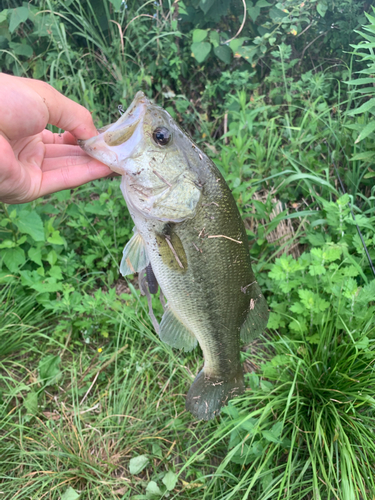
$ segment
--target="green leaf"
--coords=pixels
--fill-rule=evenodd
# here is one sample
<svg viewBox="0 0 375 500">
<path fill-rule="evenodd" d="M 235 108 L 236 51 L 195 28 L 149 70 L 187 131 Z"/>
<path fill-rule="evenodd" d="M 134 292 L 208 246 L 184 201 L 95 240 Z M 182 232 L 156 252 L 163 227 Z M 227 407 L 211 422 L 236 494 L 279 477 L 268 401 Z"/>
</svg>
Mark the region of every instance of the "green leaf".
<svg viewBox="0 0 375 500">
<path fill-rule="evenodd" d="M 4 240 L 0 245 L 0 249 L 11 248 L 13 248 L 17 246 L 17 245 L 14 241 L 10 240 Z"/>
<path fill-rule="evenodd" d="M 220 42 L 220 37 L 218 32 L 214 31 L 210 31 L 210 41 L 215 48 L 219 46 Z"/>
<path fill-rule="evenodd" d="M 152 453 L 155 457 L 156 456 L 161 459 L 163 458 L 163 455 L 162 450 L 159 444 L 158 443 L 154 443 L 152 446 Z"/>
<path fill-rule="evenodd" d="M 19 268 L 19 267 L 25 263 L 26 259 L 24 250 L 18 247 L 16 248 L 2 250 L 1 254 L 4 264 L 6 265 L 10 272 L 15 273 Z"/>
<path fill-rule="evenodd" d="M 129 463 L 129 470 L 132 475 L 138 474 L 140 472 L 146 467 L 149 462 L 147 455 L 141 455 L 131 459 Z"/>
<path fill-rule="evenodd" d="M 33 54 L 33 50 L 32 47 L 24 43 L 20 43 L 10 42 L 9 45 L 12 50 L 16 55 L 20 55 L 25 56 L 30 58 Z"/>
<path fill-rule="evenodd" d="M 39 372 L 39 376 L 41 380 L 46 386 L 55 384 L 62 376 L 62 373 L 59 367 L 61 360 L 60 356 L 56 355 L 46 355 L 39 363 L 38 368 Z"/>
<path fill-rule="evenodd" d="M 259 379 L 258 375 L 254 372 L 251 372 L 248 377 L 249 384 L 251 389 L 254 391 L 258 389 L 259 387 Z"/>
<path fill-rule="evenodd" d="M 197 43 L 201 42 L 206 39 L 206 38 L 208 34 L 208 30 L 196 29 L 194 30 L 193 31 L 193 39 L 192 37 L 193 43 Z"/>
<path fill-rule="evenodd" d="M 173 471 L 169 470 L 162 480 L 163 483 L 166 487 L 168 491 L 172 491 L 175 487 L 177 482 L 177 473 L 176 475 Z"/>
<path fill-rule="evenodd" d="M 358 143 L 369 136 L 375 129 L 375 121 L 370 121 L 370 122 L 366 124 L 366 125 L 361 132 L 355 142 L 356 145 Z"/>
<path fill-rule="evenodd" d="M 62 494 L 61 499 L 62 500 L 75 500 L 79 499 L 80 496 L 81 495 L 72 488 L 70 487 Z"/>
<path fill-rule="evenodd" d="M 14 9 L 12 9 L 10 17 L 9 28 L 10 33 L 13 33 L 21 23 L 26 21 L 27 20 L 29 15 L 29 11 L 27 7 L 23 6 L 22 7 L 18 7 Z"/>
<path fill-rule="evenodd" d="M 55 245 L 64 245 L 65 241 L 60 235 L 60 231 L 53 231 L 52 235 L 49 237 L 47 239 L 48 242 Z"/>
<path fill-rule="evenodd" d="M 211 50 L 211 44 L 207 42 L 202 42 L 198 43 L 194 43 L 191 45 L 192 55 L 197 61 L 198 63 L 202 63 L 206 58 L 209 54 Z"/>
<path fill-rule="evenodd" d="M 260 6 L 256 5 L 254 6 L 250 5 L 250 2 L 248 1 L 246 2 L 247 6 L 247 10 L 248 14 L 254 23 L 260 14 Z"/>
<path fill-rule="evenodd" d="M 49 275 L 57 279 L 58 280 L 62 280 L 63 278 L 62 271 L 60 267 L 58 266 L 52 266 L 50 270 L 49 271 Z"/>
<path fill-rule="evenodd" d="M 109 0 L 112 4 L 114 6 L 115 10 L 120 10 L 122 2 L 122 0 Z"/>
<path fill-rule="evenodd" d="M 227 64 L 231 63 L 232 56 L 232 52 L 230 48 L 226 45 L 221 45 L 219 46 L 214 48 L 214 52 L 217 57 L 222 61 Z"/>
<path fill-rule="evenodd" d="M 236 52 L 236 56 L 238 55 L 237 54 L 251 64 L 253 63 L 253 60 L 256 56 L 258 52 L 258 47 L 254 45 L 246 45 L 248 46 L 243 46 L 238 48 Z"/>
<path fill-rule="evenodd" d="M 0 24 L 7 20 L 8 10 L 9 9 L 5 9 L 1 11 L 0 12 Z"/>
<path fill-rule="evenodd" d="M 162 493 L 160 489 L 155 481 L 150 481 L 147 486 L 146 489 L 146 493 L 147 497 L 160 496 L 162 496 Z"/>
<path fill-rule="evenodd" d="M 230 41 L 229 46 L 233 52 L 234 53 L 236 53 L 238 50 L 248 38 L 246 37 L 241 37 Z"/>
<path fill-rule="evenodd" d="M 270 442 L 279 443 L 281 442 L 279 438 L 275 437 L 273 433 L 270 431 L 264 430 L 266 431 L 262 431 L 262 434 L 265 439 Z"/>
<path fill-rule="evenodd" d="M 34 211 L 28 212 L 24 210 L 19 213 L 18 218 L 14 222 L 20 231 L 21 233 L 28 234 L 36 241 L 45 241 L 45 237 L 43 223 L 39 215 Z"/>
<path fill-rule="evenodd" d="M 350 161 L 355 161 L 359 160 L 364 161 L 372 161 L 375 155 L 375 151 L 366 151 L 359 153 L 350 158 Z"/>
<path fill-rule="evenodd" d="M 359 107 L 349 112 L 348 113 L 349 116 L 353 116 L 355 115 L 364 113 L 368 111 L 374 107 L 375 105 L 375 98 L 372 98 Z"/>
<path fill-rule="evenodd" d="M 40 266 L 42 266 L 41 253 L 41 249 L 39 248 L 31 247 L 28 252 L 28 255 L 31 260 Z"/>
<path fill-rule="evenodd" d="M 215 3 L 215 0 L 201 0 L 199 4 L 199 7 L 203 10 L 204 14 L 208 14 L 207 13 Z"/>
<path fill-rule="evenodd" d="M 326 0 L 322 0 L 318 2 L 317 7 L 317 11 L 320 15 L 321 17 L 325 17 L 326 12 L 328 8 Z"/>
<path fill-rule="evenodd" d="M 270 392 L 273 388 L 273 384 L 271 382 L 262 380 L 260 385 L 262 390 L 265 392 Z"/>
<path fill-rule="evenodd" d="M 38 413 L 38 396 L 36 392 L 32 391 L 33 392 L 29 392 L 23 403 L 28 413 L 30 413 L 33 415 L 37 415 Z"/>
</svg>

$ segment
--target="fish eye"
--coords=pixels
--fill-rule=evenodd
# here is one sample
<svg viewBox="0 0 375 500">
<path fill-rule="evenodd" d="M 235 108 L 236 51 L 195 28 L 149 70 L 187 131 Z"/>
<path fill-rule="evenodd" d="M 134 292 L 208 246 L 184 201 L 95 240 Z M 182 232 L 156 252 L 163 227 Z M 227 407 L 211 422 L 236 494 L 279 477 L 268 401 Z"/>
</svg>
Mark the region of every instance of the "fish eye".
<svg viewBox="0 0 375 500">
<path fill-rule="evenodd" d="M 167 145 L 170 141 L 171 137 L 171 133 L 170 132 L 167 128 L 163 127 L 157 127 L 153 132 L 153 139 L 155 143 L 161 146 L 163 146 Z"/>
</svg>

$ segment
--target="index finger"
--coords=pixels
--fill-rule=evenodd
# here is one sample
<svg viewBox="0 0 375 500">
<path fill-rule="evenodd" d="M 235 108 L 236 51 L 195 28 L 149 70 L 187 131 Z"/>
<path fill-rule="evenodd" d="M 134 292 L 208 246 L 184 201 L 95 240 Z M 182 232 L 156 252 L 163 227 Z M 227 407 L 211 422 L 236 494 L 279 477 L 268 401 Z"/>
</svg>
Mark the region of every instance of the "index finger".
<svg viewBox="0 0 375 500">
<path fill-rule="evenodd" d="M 50 85 L 42 81 L 23 78 L 23 83 L 34 90 L 40 97 L 44 105 L 48 111 L 48 123 L 70 132 L 74 137 L 81 139 L 86 139 L 98 134 L 94 125 L 91 114 L 87 109 L 74 101 L 64 96 Z"/>
</svg>

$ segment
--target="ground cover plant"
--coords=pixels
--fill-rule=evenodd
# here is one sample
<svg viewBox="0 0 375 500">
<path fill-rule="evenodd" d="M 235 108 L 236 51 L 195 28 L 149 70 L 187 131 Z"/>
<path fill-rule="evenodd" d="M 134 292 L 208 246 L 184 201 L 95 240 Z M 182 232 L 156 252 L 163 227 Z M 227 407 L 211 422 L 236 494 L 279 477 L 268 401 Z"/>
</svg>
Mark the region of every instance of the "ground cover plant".
<svg viewBox="0 0 375 500">
<path fill-rule="evenodd" d="M 231 403 L 214 422 L 197 422 L 184 409 L 186 391 L 202 364 L 200 352 L 180 353 L 161 343 L 151 326 L 136 280 L 123 280 L 118 269 L 123 249 L 133 227 L 116 179 L 106 179 L 23 205 L 0 204 L 0 499 L 46 498 L 68 500 L 185 498 L 194 499 L 365 499 L 374 497 L 374 398 L 375 282 L 356 224 L 360 229 L 371 260 L 375 261 L 374 190 L 374 46 L 375 16 L 368 3 L 237 1 L 134 2 L 85 0 L 5 1 L 0 6 L 0 58 L 2 71 L 43 79 L 90 109 L 98 126 L 115 121 L 119 103 L 125 108 L 139 88 L 170 112 L 215 161 L 229 183 L 246 224 L 255 271 L 271 309 L 269 328 L 255 344 L 242 349 L 248 391 Z M 347 193 L 342 193 L 335 166 Z M 158 314 L 163 313 L 156 298 L 154 304 Z"/>
</svg>

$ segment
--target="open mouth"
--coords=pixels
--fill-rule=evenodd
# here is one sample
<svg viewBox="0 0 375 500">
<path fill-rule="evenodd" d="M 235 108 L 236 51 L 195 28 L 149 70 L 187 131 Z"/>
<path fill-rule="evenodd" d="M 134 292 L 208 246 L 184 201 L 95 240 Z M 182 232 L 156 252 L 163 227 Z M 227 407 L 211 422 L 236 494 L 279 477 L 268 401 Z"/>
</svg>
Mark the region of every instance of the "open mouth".
<svg viewBox="0 0 375 500">
<path fill-rule="evenodd" d="M 117 122 L 111 125 L 102 133 L 87 140 L 77 141 L 83 150 L 89 155 L 107 165 L 114 171 L 121 174 L 126 174 L 126 162 L 132 155 L 142 136 L 142 123 L 147 107 L 151 103 L 142 92 L 138 92 L 130 106 Z"/>
</svg>

